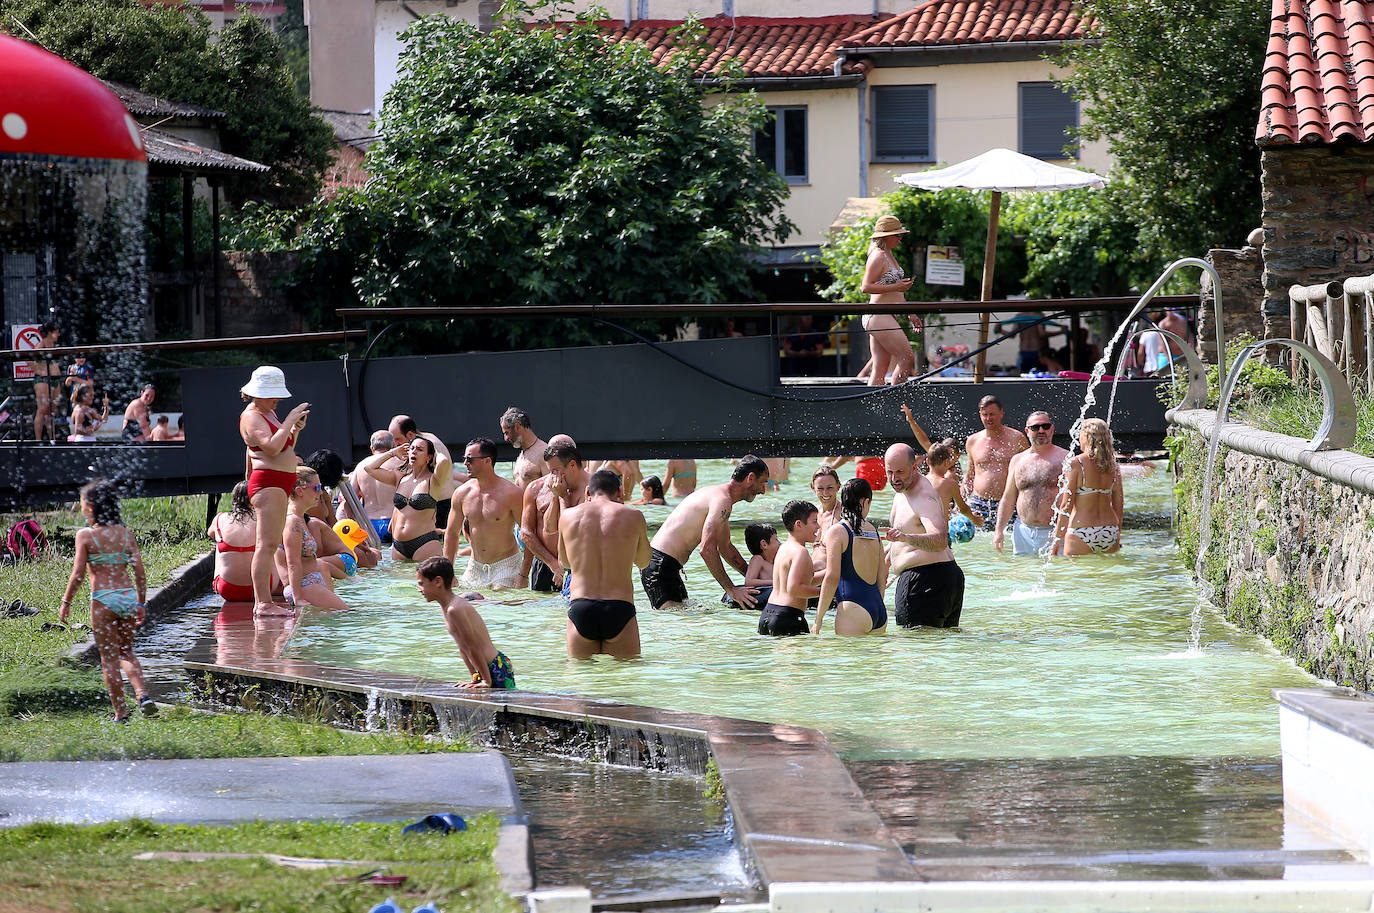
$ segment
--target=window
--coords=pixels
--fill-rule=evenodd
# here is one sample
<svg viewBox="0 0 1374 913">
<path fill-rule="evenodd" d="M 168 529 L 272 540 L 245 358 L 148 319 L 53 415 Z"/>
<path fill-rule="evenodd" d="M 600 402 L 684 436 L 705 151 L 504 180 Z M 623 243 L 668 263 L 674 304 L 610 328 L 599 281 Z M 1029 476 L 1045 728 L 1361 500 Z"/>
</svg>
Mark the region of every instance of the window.
<svg viewBox="0 0 1374 913">
<path fill-rule="evenodd" d="M 770 163 L 791 185 L 808 183 L 807 129 L 807 107 L 791 107 L 769 108 L 773 118 L 765 128 L 756 131 L 754 137 L 755 151 L 764 161 Z"/>
<path fill-rule="evenodd" d="M 1075 145 L 1066 153 L 1064 148 L 1072 143 L 1070 130 L 1078 126 L 1078 103 L 1055 83 L 1020 83 L 1019 88 L 1019 152 L 1042 159 L 1077 158 L 1077 149 Z"/>
<path fill-rule="evenodd" d="M 879 161 L 910 161 L 925 162 L 934 161 L 933 120 L 933 86 L 925 85 L 876 87 L 872 89 L 873 159 Z"/>
<path fill-rule="evenodd" d="M 5 325 L 38 323 L 40 314 L 47 315 L 52 304 L 55 285 L 54 252 L 50 245 L 45 245 L 36 253 L 29 251 L 6 251 L 0 254 L 0 301 L 3 305 L 3 320 Z"/>
</svg>

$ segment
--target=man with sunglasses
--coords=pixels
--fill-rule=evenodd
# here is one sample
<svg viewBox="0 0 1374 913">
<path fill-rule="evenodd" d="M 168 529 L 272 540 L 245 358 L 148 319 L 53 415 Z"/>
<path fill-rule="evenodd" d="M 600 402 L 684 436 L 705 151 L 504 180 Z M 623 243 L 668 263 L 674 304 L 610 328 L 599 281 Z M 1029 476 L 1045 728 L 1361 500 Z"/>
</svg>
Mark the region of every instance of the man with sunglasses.
<svg viewBox="0 0 1374 913">
<path fill-rule="evenodd" d="M 468 523 L 468 538 L 473 550 L 461 582 L 464 586 L 475 589 L 502 589 L 524 587 L 520 574 L 522 553 L 514 534 L 521 518 L 523 491 L 519 486 L 497 475 L 494 466 L 497 450 L 494 440 L 478 437 L 466 445 L 463 462 L 472 477 L 453 492 L 444 543 L 444 556 L 452 562 L 456 555 L 465 519 Z"/>
<path fill-rule="evenodd" d="M 1054 519 L 1054 504 L 1058 494 L 1061 474 L 1068 451 L 1053 444 L 1054 424 L 1048 413 L 1037 411 L 1028 416 L 1026 428 L 1031 448 L 1013 457 L 1008 468 L 1007 483 L 998 508 L 993 544 L 998 551 L 1002 551 L 1006 526 L 1012 523 L 1013 555 L 1047 554 L 1051 543 Z"/>
<path fill-rule="evenodd" d="M 986 395 L 979 401 L 979 417 L 985 429 L 967 437 L 965 452 L 968 456 L 968 469 L 961 486 L 968 503 L 976 513 L 982 517 L 983 529 L 994 530 L 998 505 L 1003 496 L 1006 485 L 1009 463 L 1015 455 L 1026 450 L 1028 446 L 1026 437 L 1018 431 L 1003 424 L 1004 410 L 999 398 L 994 395 Z"/>
</svg>

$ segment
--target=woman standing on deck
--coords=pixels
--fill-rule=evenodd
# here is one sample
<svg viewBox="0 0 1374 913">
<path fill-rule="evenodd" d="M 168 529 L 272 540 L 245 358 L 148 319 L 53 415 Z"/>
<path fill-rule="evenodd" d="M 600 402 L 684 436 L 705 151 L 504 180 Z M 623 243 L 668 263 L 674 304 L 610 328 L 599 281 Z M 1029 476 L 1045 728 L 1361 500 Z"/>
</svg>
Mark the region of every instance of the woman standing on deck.
<svg viewBox="0 0 1374 913">
<path fill-rule="evenodd" d="M 393 557 L 398 560 L 419 561 L 442 554 L 443 536 L 436 528 L 437 501 L 431 493 L 441 484 L 436 481 L 437 451 L 433 442 L 422 433 L 407 444 L 402 444 L 389 451 L 375 455 L 362 464 L 362 468 L 369 476 L 396 489 L 393 499 L 394 508 L 390 528 L 393 539 Z M 392 457 L 403 461 L 405 472 L 384 468 L 383 464 Z"/>
<path fill-rule="evenodd" d="M 905 294 L 915 281 L 906 277 L 893 253 L 906 231 L 895 216 L 887 215 L 878 219 L 871 237 L 870 251 L 860 291 L 870 295 L 870 303 L 892 304 L 905 303 Z M 915 355 L 909 340 L 893 314 L 870 314 L 862 317 L 862 326 L 868 334 L 873 367 L 867 385 L 880 386 L 886 382 L 888 371 L 892 369 L 891 384 L 896 385 L 908 380 L 914 373 Z M 913 330 L 920 330 L 922 326 L 919 316 L 908 315 Z"/>
<path fill-rule="evenodd" d="M 1115 553 L 1121 549 L 1120 537 L 1124 506 L 1122 477 L 1116 462 L 1112 437 L 1106 422 L 1100 419 L 1087 419 L 1083 424 L 1080 433 L 1081 453 L 1070 459 L 1066 484 L 1056 509 L 1056 528 L 1051 554 L 1071 556 Z"/>
<path fill-rule="evenodd" d="M 274 604 L 271 594 L 271 575 L 274 555 L 281 544 L 289 497 L 295 488 L 297 460 L 294 448 L 297 436 L 304 427 L 309 413 L 309 403 L 302 403 L 293 408 L 281 422 L 274 411 L 281 400 L 291 396 L 285 384 L 283 371 L 273 366 L 260 366 L 254 370 L 249 382 L 241 390 L 241 396 L 248 404 L 240 415 L 239 430 L 247 449 L 247 490 L 251 505 L 257 516 L 256 543 L 251 566 L 255 614 L 292 614 L 290 610 Z"/>
</svg>

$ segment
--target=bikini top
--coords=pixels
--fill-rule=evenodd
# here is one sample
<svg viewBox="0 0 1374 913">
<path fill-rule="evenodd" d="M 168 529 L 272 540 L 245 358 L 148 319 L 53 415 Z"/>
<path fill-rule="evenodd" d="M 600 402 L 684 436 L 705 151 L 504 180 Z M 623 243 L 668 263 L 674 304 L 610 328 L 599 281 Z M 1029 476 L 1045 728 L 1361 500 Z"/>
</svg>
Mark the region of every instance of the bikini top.
<svg viewBox="0 0 1374 913">
<path fill-rule="evenodd" d="M 271 433 L 274 434 L 279 430 L 281 426 L 279 422 L 275 420 L 275 414 L 263 414 Z M 296 440 L 294 432 L 286 441 L 286 448 L 293 448 Z M 261 452 L 261 448 L 256 446 L 249 445 L 249 450 L 256 452 Z"/>
<path fill-rule="evenodd" d="M 132 554 L 123 550 L 110 552 L 90 550 L 87 559 L 89 564 L 108 566 L 130 564 L 133 559 Z"/>
<path fill-rule="evenodd" d="M 397 491 L 393 497 L 393 504 L 396 509 L 402 509 L 409 508 L 422 511 L 437 509 L 437 501 L 427 492 L 420 492 L 408 498 Z"/>
<path fill-rule="evenodd" d="M 904 280 L 904 272 L 899 264 L 894 263 L 893 266 L 889 267 L 882 275 L 879 279 L 877 284 L 884 285 L 895 284 Z"/>
<path fill-rule="evenodd" d="M 317 557 L 317 542 L 310 533 L 307 525 L 303 533 L 301 552 L 302 557 L 311 558 Z M 284 551 L 286 545 L 283 543 L 277 547 Z"/>
<path fill-rule="evenodd" d="M 219 528 L 219 518 L 217 517 L 212 528 L 215 535 L 216 549 L 218 553 L 233 552 L 250 553 L 256 550 L 256 545 L 245 546 L 232 546 L 221 538 L 223 534 Z"/>
<path fill-rule="evenodd" d="M 1102 494 L 1109 495 L 1113 494 L 1114 489 L 1109 487 L 1104 489 L 1080 487 L 1076 491 L 1076 495 L 1095 494 Z M 1082 465 L 1080 461 L 1080 467 Z"/>
</svg>

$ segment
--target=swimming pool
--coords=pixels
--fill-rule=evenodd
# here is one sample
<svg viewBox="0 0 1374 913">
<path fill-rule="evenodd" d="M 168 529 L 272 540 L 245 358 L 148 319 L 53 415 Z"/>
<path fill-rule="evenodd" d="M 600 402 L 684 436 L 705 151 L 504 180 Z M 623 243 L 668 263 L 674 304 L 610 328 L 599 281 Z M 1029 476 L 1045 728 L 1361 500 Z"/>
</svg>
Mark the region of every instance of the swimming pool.
<svg viewBox="0 0 1374 913">
<path fill-rule="evenodd" d="M 698 605 L 681 612 L 654 612 L 638 594 L 643 657 L 634 661 L 570 661 L 564 649 L 565 602 L 517 591 L 478 605 L 497 646 L 512 658 L 521 688 L 819 728 L 849 760 L 890 758 L 1275 757 L 1279 754 L 1277 711 L 1271 688 L 1313 686 L 1314 680 L 1258 637 L 1242 632 L 1206 606 L 1201 654 L 1187 654 L 1189 622 L 1196 596 L 1188 570 L 1178 558 L 1168 526 L 1173 481 L 1162 471 L 1126 480 L 1126 528 L 1121 556 L 1052 562 L 998 556 L 984 535 L 955 550 L 969 581 L 960 629 L 907 631 L 891 625 L 883 637 L 850 639 L 826 635 L 775 639 L 756 635 L 757 613 L 728 609 L 698 556 L 687 562 L 686 578 Z M 435 609 L 413 587 L 414 564 L 392 565 L 388 557 L 380 570 L 339 583 L 339 593 L 355 608 L 349 612 L 304 615 L 291 638 L 289 654 L 318 662 L 462 681 L 466 670 Z M 775 523 L 787 499 L 811 496 L 805 485 L 815 460 L 795 460 L 794 481 L 735 509 L 731 528 L 743 554 L 743 525 L 761 520 Z M 725 461 L 698 461 L 702 484 L 725 480 L 731 466 Z M 672 507 L 648 507 L 651 535 Z M 878 494 L 873 515 L 887 516 L 891 489 Z M 646 475 L 662 467 L 646 460 Z"/>
</svg>

